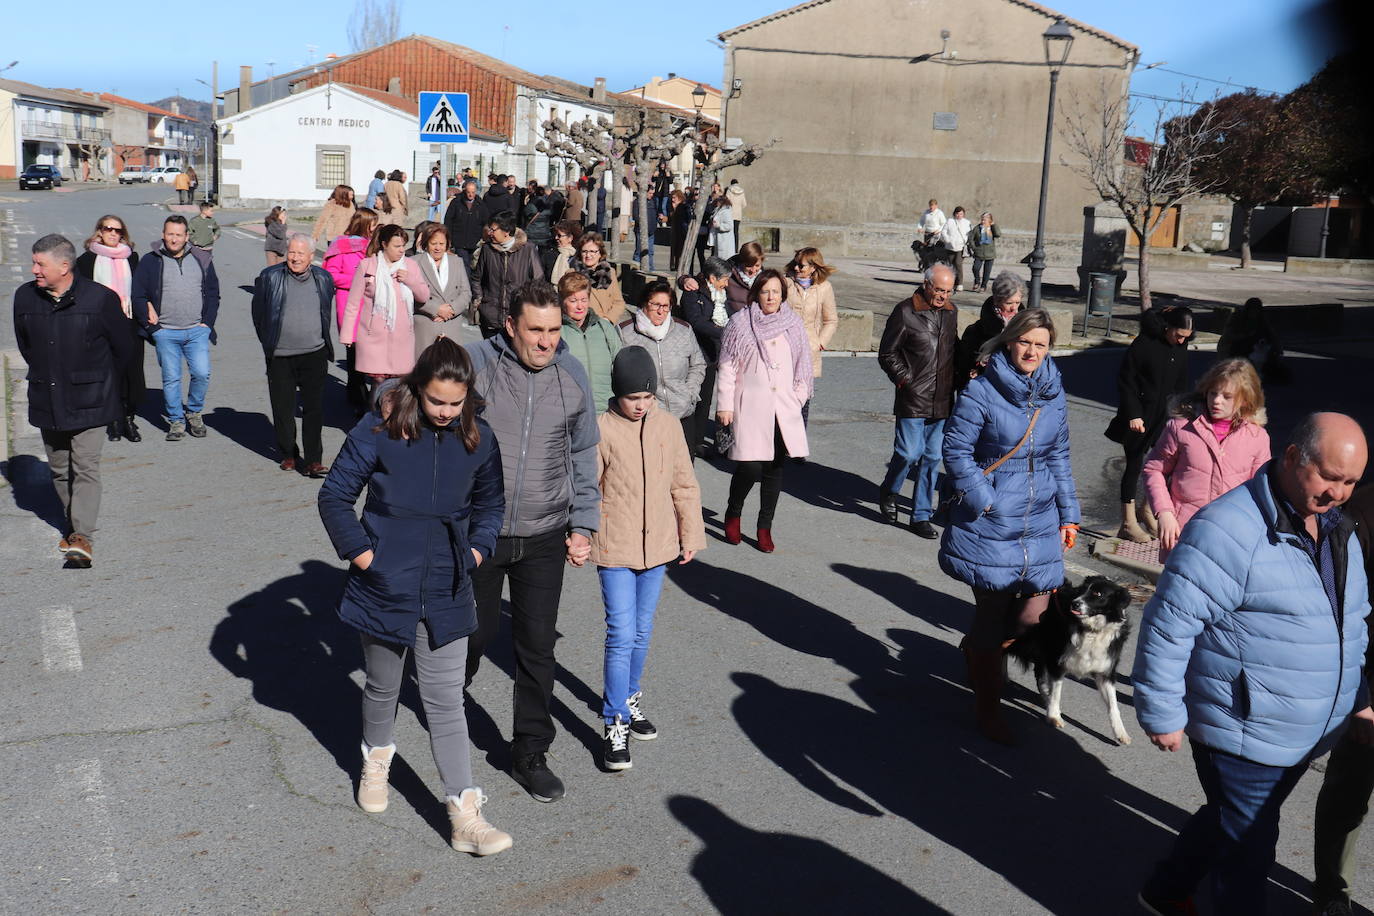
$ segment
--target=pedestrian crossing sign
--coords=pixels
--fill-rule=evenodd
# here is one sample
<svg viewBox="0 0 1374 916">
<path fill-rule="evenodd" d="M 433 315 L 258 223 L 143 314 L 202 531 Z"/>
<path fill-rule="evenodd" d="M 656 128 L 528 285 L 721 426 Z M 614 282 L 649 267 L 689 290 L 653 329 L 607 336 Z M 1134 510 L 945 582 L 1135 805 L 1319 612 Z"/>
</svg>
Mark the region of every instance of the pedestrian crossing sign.
<svg viewBox="0 0 1374 916">
<path fill-rule="evenodd" d="M 420 143 L 465 143 L 469 141 L 468 129 L 469 93 L 447 92 L 420 92 L 418 97 L 419 107 Z"/>
</svg>

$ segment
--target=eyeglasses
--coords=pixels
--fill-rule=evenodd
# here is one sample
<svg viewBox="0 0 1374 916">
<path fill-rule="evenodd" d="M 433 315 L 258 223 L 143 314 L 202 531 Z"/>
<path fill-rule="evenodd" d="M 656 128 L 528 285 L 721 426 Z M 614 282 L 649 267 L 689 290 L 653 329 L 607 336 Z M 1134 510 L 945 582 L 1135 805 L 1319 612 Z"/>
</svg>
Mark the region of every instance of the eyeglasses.
<svg viewBox="0 0 1374 916">
<path fill-rule="evenodd" d="M 105 232 L 122 232 L 123 228 L 119 226 L 101 226 L 98 231 Z"/>
</svg>

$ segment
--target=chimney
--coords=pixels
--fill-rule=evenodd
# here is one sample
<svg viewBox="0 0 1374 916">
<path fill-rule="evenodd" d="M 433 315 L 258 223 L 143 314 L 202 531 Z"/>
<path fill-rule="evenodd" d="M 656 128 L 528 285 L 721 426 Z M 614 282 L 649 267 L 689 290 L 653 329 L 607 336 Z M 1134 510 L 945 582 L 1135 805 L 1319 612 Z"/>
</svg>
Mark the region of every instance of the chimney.
<svg viewBox="0 0 1374 916">
<path fill-rule="evenodd" d="M 238 111 L 244 111 L 249 109 L 253 106 L 252 95 L 252 66 L 240 66 L 240 83 L 239 88 Z"/>
<path fill-rule="evenodd" d="M 677 74 L 674 72 L 669 72 L 667 78 L 667 79 L 671 80 L 676 78 Z"/>
<path fill-rule="evenodd" d="M 606 103 L 606 79 L 603 77 L 595 77 L 592 97 L 592 101 L 598 103 Z"/>
<path fill-rule="evenodd" d="M 400 77 L 394 76 L 388 79 L 387 93 L 398 96 L 402 96 L 401 79 Z"/>
<path fill-rule="evenodd" d="M 179 100 L 173 99 L 170 105 L 170 110 L 175 114 L 179 114 L 181 113 Z"/>
</svg>

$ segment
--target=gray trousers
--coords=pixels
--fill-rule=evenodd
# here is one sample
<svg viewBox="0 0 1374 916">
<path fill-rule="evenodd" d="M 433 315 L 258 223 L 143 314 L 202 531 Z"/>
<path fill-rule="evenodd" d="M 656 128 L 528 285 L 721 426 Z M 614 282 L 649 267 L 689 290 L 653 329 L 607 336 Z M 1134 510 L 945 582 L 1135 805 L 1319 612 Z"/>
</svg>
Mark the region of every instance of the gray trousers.
<svg viewBox="0 0 1374 916">
<path fill-rule="evenodd" d="M 78 534 L 92 540 L 101 501 L 100 460 L 104 439 L 104 426 L 81 430 L 42 430 L 41 435 L 54 484 L 67 520 L 67 536 Z"/>
<path fill-rule="evenodd" d="M 463 690 L 467 661 L 467 638 L 455 640 L 437 649 L 432 647 L 426 625 L 422 620 L 418 625 L 414 648 L 415 666 L 420 695 L 427 721 L 432 752 L 446 795 L 459 796 L 463 790 L 473 786 L 468 731 L 464 707 Z M 366 672 L 362 706 L 363 740 L 370 748 L 393 744 L 395 718 L 408 647 L 363 634 L 362 643 Z"/>
</svg>

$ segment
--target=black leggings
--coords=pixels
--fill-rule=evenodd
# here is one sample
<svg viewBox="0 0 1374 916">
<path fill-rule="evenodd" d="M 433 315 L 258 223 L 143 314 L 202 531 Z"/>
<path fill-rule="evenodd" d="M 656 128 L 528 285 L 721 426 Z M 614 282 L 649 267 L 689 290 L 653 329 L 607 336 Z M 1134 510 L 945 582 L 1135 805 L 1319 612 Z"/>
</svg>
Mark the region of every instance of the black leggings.
<svg viewBox="0 0 1374 916">
<path fill-rule="evenodd" d="M 1140 436 L 1128 441 L 1124 446 L 1125 464 L 1120 485 L 1120 499 L 1122 503 L 1131 502 L 1135 500 L 1139 480 L 1149 448 L 1144 437 Z"/>
<path fill-rule="evenodd" d="M 781 490 L 783 470 L 788 456 L 780 429 L 775 421 L 774 457 L 768 461 L 738 461 L 731 481 L 725 519 L 742 517 L 744 502 L 755 485 L 761 482 L 760 505 L 757 527 L 761 529 L 771 529 L 776 507 Z"/>
<path fill-rule="evenodd" d="M 974 650 L 997 650 L 1005 640 L 1019 636 L 1039 621 L 1049 604 L 1050 594 L 1020 596 L 1007 592 L 990 591 L 974 588 L 975 608 L 974 619 L 968 635 L 968 646 Z"/>
</svg>

